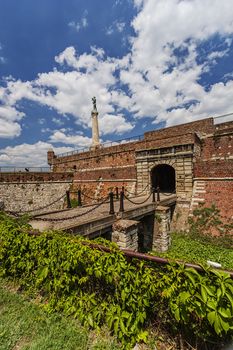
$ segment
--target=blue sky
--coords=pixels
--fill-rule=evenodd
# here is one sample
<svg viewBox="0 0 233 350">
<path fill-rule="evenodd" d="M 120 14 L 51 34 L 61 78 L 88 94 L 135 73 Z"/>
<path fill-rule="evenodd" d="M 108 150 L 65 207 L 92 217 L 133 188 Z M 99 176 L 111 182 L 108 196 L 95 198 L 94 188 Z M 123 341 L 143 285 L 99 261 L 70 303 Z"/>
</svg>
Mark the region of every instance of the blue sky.
<svg viewBox="0 0 233 350">
<path fill-rule="evenodd" d="M 51 147 L 58 153 L 89 146 L 91 142 L 91 98 L 96 95 L 99 114 L 99 123 L 102 142 L 127 138 L 154 129 L 233 112 L 233 0 L 70 0 L 0 0 L 0 166 L 16 165 L 21 166 L 46 165 L 46 151 Z M 222 120 L 233 120 L 231 116 Z"/>
</svg>

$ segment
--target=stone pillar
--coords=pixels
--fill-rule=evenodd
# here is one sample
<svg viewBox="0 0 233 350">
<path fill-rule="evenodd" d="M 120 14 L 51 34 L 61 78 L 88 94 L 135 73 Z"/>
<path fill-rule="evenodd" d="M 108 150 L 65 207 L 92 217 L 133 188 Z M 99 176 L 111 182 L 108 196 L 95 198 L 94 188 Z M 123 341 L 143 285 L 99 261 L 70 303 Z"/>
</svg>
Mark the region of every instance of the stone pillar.
<svg viewBox="0 0 233 350">
<path fill-rule="evenodd" d="M 92 117 L 92 144 L 91 149 L 94 149 L 99 148 L 100 144 L 99 139 L 99 135 L 98 118 L 98 112 L 96 106 L 96 100 L 94 96 L 92 100 L 93 102 L 93 109 L 91 113 Z"/>
<path fill-rule="evenodd" d="M 121 219 L 121 220 L 116 221 L 113 225 L 112 232 L 112 242 L 116 242 L 120 249 L 127 249 L 135 251 L 138 251 L 138 227 L 139 223 L 138 221 Z"/>
<path fill-rule="evenodd" d="M 153 239 L 153 250 L 160 251 L 158 252 L 163 252 L 167 251 L 171 243 L 170 232 L 171 213 L 169 207 L 162 206 L 158 206 L 156 209 L 155 214 L 154 230 Z"/>
</svg>

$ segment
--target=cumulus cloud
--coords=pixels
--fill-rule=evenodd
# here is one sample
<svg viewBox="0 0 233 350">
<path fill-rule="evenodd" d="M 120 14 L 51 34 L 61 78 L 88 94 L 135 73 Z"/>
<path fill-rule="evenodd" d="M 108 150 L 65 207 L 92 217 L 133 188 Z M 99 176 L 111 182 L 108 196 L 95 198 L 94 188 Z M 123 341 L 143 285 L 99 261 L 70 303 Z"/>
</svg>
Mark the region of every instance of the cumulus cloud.
<svg viewBox="0 0 233 350">
<path fill-rule="evenodd" d="M 53 148 L 56 154 L 72 151 L 74 149 L 71 147 L 53 147 L 51 143 L 39 141 L 34 144 L 28 144 L 26 143 L 19 145 L 13 147 L 9 146 L 3 149 L 0 149 L 0 166 L 4 166 L 7 164 L 8 166 L 33 167 L 33 166 L 40 167 L 48 166 L 46 159 L 47 150 Z"/>
<path fill-rule="evenodd" d="M 126 132 L 131 131 L 134 127 L 135 126 L 131 123 L 126 121 L 126 119 L 121 115 L 114 115 L 106 114 L 99 119 L 100 132 L 102 135 L 111 134 L 115 133 L 119 135 L 123 134 Z"/>
<path fill-rule="evenodd" d="M 27 99 L 56 110 L 62 116 L 68 115 L 74 118 L 77 125 L 81 125 L 85 128 L 91 128 L 91 121 L 90 114 L 92 97 L 97 96 L 97 106 L 99 110 L 100 130 L 102 135 L 114 133 L 123 134 L 133 130 L 135 123 L 127 120 L 124 116 L 125 111 L 131 112 L 132 118 L 150 117 L 153 123 L 164 121 L 167 125 L 171 125 L 200 118 L 232 112 L 232 71 L 222 77 L 222 81 L 213 84 L 207 89 L 201 85 L 200 80 L 203 73 L 208 74 L 219 61 L 228 54 L 232 44 L 233 24 L 233 8 L 231 0 L 182 0 L 133 0 L 138 11 L 132 23 L 136 35 L 130 39 L 129 53 L 122 58 L 108 57 L 102 48 L 92 47 L 89 53 L 80 53 L 72 46 L 68 47 L 54 58 L 58 66 L 53 71 L 39 74 L 35 80 L 25 82 L 8 78 L 5 88 L 0 89 L 0 96 L 7 111 L 0 113 L 0 118 L 11 124 L 11 128 L 5 128 L 4 135 L 13 135 L 17 136 L 20 132 L 20 120 L 24 117 L 23 113 L 17 110 L 17 102 L 23 99 Z M 86 145 L 89 141 L 81 135 L 76 136 L 60 131 L 53 132 L 49 142 L 61 142 L 65 144 L 79 145 L 82 141 Z M 202 56 L 202 60 L 198 59 L 200 54 L 199 49 L 200 45 L 212 40 L 216 34 L 221 40 L 221 45 L 217 47 L 210 47 Z M 112 28 L 120 32 L 124 29 L 124 22 L 114 22 Z M 69 25 L 77 27 L 77 21 Z M 81 21 L 83 28 L 88 23 Z M 10 113 L 7 117 L 3 117 L 6 112 Z"/>
<path fill-rule="evenodd" d="M 88 137 L 80 135 L 75 135 L 65 134 L 65 130 L 58 130 L 60 131 L 55 131 L 50 137 L 50 142 L 55 143 L 62 143 L 75 146 L 75 148 L 82 148 L 87 147 L 91 145 L 92 139 Z"/>
<path fill-rule="evenodd" d="M 19 136 L 21 132 L 21 127 L 19 123 L 20 119 L 24 116 L 24 113 L 17 111 L 16 108 L 10 106 L 6 104 L 2 104 L 1 106 L 0 104 L 0 137 L 5 138 L 12 138 L 16 136 Z M 0 98 L 0 103 L 1 101 L 1 96 Z"/>
</svg>

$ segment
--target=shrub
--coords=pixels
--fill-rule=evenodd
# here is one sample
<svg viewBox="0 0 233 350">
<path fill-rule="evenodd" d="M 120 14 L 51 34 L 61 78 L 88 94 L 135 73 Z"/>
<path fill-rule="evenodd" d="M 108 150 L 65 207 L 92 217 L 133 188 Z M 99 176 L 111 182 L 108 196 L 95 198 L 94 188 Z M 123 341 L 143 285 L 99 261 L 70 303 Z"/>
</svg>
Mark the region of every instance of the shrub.
<svg viewBox="0 0 233 350">
<path fill-rule="evenodd" d="M 220 342 L 231 337 L 233 333 L 233 281 L 228 274 L 209 271 L 199 275 L 195 270 L 176 265 L 159 266 L 146 263 L 135 259 L 128 261 L 121 251 L 113 244 L 107 243 L 111 249 L 109 253 L 94 249 L 90 246 L 91 242 L 87 241 L 80 237 L 67 235 L 53 231 L 37 234 L 33 232 L 27 223 L 14 220 L 2 214 L 0 218 L 0 271 L 3 276 L 9 276 L 17 279 L 23 288 L 41 293 L 47 301 L 46 308 L 50 311 L 58 310 L 77 317 L 86 325 L 93 328 L 98 328 L 105 323 L 122 343 L 125 349 L 130 348 L 135 342 L 146 341 L 147 335 L 146 327 L 150 321 L 160 322 L 163 326 L 184 334 L 194 341 L 216 341 Z"/>
</svg>

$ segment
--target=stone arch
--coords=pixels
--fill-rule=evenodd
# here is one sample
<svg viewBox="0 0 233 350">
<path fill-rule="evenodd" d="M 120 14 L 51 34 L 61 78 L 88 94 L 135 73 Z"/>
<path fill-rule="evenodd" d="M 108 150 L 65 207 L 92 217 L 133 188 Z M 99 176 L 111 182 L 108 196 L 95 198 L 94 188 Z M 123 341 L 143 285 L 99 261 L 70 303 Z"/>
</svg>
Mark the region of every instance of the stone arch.
<svg viewBox="0 0 233 350">
<path fill-rule="evenodd" d="M 172 167 L 176 170 L 176 159 L 166 159 L 164 160 L 159 160 L 155 162 L 149 164 L 149 167 L 150 171 L 155 167 L 161 164 L 163 164 L 168 165 Z"/>
<path fill-rule="evenodd" d="M 171 163 L 169 162 L 160 162 L 152 167 L 150 172 L 151 178 L 151 185 L 154 189 L 155 188 L 159 187 L 161 192 L 166 192 L 170 193 L 175 192 L 176 188 L 176 172 L 175 167 L 167 163 Z"/>
</svg>

